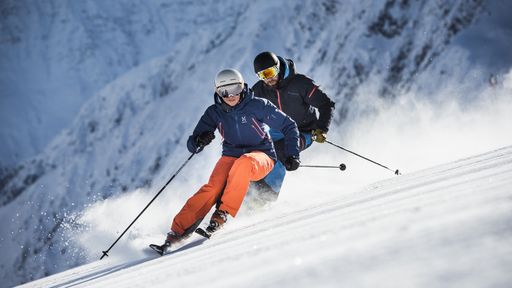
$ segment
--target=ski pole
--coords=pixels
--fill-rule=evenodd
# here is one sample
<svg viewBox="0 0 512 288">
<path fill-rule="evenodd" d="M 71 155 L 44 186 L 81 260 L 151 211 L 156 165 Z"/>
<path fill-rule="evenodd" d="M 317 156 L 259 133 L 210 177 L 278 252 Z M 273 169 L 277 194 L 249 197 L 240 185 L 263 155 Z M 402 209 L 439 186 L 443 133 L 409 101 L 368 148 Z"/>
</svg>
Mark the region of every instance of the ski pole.
<svg viewBox="0 0 512 288">
<path fill-rule="evenodd" d="M 346 165 L 342 163 L 338 166 L 320 165 L 300 165 L 300 167 L 313 168 L 336 168 L 342 170 L 340 171 L 344 171 L 346 169 Z"/>
<path fill-rule="evenodd" d="M 381 164 L 363 156 L 356 153 L 340 146 L 331 142 L 327 140 L 324 141 L 334 146 L 347 152 L 351 153 L 368 161 L 375 164 L 380 166 L 384 168 L 393 172 L 394 172 L 395 175 L 401 175 L 401 174 L 397 168 L 395 171 Z"/>
<path fill-rule="evenodd" d="M 104 258 L 106 256 L 108 256 L 108 253 L 113 247 L 122 237 L 129 229 L 138 219 L 153 202 L 165 189 L 167 186 L 177 175 L 185 166 L 197 152 L 193 152 L 188 158 L 179 168 L 175 173 L 165 184 L 153 198 L 146 206 L 123 232 L 115 241 L 106 251 L 102 251 L 103 255 L 101 256 L 100 260 Z"/>
</svg>

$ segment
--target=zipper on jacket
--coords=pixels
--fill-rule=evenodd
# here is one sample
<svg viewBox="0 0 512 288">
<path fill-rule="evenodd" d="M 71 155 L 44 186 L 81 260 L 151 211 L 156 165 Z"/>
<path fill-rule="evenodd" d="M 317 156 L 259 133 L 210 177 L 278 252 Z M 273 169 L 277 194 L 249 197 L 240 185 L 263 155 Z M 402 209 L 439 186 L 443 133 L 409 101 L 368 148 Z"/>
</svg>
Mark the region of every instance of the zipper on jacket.
<svg viewBox="0 0 512 288">
<path fill-rule="evenodd" d="M 277 98 L 278 102 L 280 111 L 283 111 L 281 103 L 281 99 L 279 90 L 277 89 L 276 88 Z"/>
<path fill-rule="evenodd" d="M 242 140 L 240 133 L 239 125 L 238 120 L 238 114 L 239 113 L 235 112 L 235 127 L 236 129 L 239 142 L 243 141 Z"/>
</svg>

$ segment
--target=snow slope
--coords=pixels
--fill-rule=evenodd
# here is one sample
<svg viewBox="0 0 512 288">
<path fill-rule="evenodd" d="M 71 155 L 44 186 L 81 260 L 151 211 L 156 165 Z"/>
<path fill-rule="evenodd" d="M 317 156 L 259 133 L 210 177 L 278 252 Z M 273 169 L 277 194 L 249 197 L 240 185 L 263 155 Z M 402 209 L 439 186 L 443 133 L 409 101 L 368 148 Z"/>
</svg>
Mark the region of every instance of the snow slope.
<svg viewBox="0 0 512 288">
<path fill-rule="evenodd" d="M 101 260 L 20 286 L 22 287 L 198 287 L 207 283 L 209 287 L 511 287 L 512 279 L 509 269 L 512 265 L 512 146 L 375 183 L 355 193 L 331 199 L 311 206 L 293 207 L 285 203 L 278 203 L 270 209 L 231 222 L 211 240 L 205 241 L 197 235 L 173 254 L 159 258 L 146 251 L 146 255 L 124 262 L 113 259 Z M 114 248 L 110 255 L 123 254 L 124 250 Z M 161 235 L 155 235 L 145 242 L 161 240 Z M 102 256 L 99 248 L 96 256 Z"/>
</svg>

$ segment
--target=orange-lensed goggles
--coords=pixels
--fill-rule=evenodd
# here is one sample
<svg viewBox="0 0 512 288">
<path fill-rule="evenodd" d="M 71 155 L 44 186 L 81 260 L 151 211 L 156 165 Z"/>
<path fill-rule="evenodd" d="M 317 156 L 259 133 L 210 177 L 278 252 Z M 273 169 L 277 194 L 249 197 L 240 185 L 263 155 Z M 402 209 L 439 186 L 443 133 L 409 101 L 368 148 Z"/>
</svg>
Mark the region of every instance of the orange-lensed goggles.
<svg viewBox="0 0 512 288">
<path fill-rule="evenodd" d="M 220 96 L 224 98 L 231 97 L 239 95 L 243 91 L 244 87 L 242 83 L 237 83 L 233 84 L 230 84 L 218 87 L 217 87 L 216 91 Z"/>
<path fill-rule="evenodd" d="M 279 72 L 279 68 L 276 66 L 272 66 L 257 73 L 258 78 L 262 80 L 269 79 L 277 76 Z"/>
</svg>

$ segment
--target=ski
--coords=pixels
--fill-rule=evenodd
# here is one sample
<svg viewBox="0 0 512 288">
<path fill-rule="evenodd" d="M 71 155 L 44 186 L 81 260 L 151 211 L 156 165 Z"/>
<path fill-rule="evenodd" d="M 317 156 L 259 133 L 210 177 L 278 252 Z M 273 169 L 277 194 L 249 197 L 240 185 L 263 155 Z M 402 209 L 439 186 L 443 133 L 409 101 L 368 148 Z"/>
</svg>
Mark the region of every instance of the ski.
<svg viewBox="0 0 512 288">
<path fill-rule="evenodd" d="M 208 239 L 212 236 L 212 233 L 210 233 L 205 230 L 201 228 L 198 228 L 194 231 L 198 234 Z"/>
<path fill-rule="evenodd" d="M 170 246 L 163 244 L 164 245 L 150 244 L 149 247 L 156 252 L 162 256 L 167 253 L 168 247 Z"/>
</svg>

